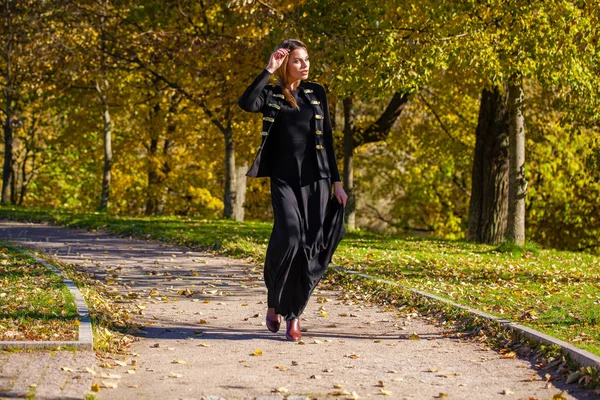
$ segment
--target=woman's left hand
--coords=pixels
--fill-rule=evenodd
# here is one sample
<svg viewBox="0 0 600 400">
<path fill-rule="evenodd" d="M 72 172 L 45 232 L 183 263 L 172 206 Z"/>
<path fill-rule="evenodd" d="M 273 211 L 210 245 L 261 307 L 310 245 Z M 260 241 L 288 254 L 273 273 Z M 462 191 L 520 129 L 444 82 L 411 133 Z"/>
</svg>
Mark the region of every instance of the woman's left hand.
<svg viewBox="0 0 600 400">
<path fill-rule="evenodd" d="M 342 186 L 341 182 L 337 181 L 338 182 L 334 182 L 334 195 L 338 201 L 339 203 L 343 204 L 344 209 L 346 206 L 348 196 L 342 187 Z"/>
</svg>

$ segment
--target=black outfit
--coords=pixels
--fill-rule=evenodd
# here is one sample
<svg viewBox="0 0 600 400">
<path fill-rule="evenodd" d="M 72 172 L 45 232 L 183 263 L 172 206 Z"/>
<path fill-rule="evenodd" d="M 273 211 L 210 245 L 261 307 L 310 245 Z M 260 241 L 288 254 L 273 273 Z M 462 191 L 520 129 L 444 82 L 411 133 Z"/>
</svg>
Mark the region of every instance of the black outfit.
<svg viewBox="0 0 600 400">
<path fill-rule="evenodd" d="M 267 251 L 264 268 L 264 276 L 268 291 L 268 306 L 272 307 L 288 321 L 301 315 L 315 287 L 322 277 L 345 231 L 343 220 L 343 207 L 331 193 L 332 181 L 340 181 L 333 145 L 333 140 L 326 96 L 323 87 L 315 83 L 302 81 L 297 90 L 291 91 L 299 107 L 293 107 L 284 100 L 281 87 L 266 84 L 271 74 L 265 68 L 239 99 L 238 104 L 246 111 L 263 113 L 262 142 L 248 176 L 270 176 L 274 224 Z"/>
</svg>

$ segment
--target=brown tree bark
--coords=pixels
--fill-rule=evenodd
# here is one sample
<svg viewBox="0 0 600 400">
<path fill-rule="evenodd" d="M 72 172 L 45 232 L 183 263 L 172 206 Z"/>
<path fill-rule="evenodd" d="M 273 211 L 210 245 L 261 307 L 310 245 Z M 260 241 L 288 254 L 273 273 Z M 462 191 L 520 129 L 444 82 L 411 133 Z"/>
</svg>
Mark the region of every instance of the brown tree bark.
<svg viewBox="0 0 600 400">
<path fill-rule="evenodd" d="M 6 1 L 4 6 L 5 17 L 7 21 L 7 32 L 4 55 L 6 68 L 4 72 L 4 77 L 7 85 L 3 91 L 5 95 L 5 105 L 4 136 L 4 155 L 1 203 L 5 204 L 10 202 L 12 174 L 13 150 L 13 137 L 12 122 L 14 114 L 14 105 L 12 71 L 12 59 L 13 43 L 15 36 L 13 28 L 12 18 L 14 10 L 11 7 L 12 1 Z"/>
<path fill-rule="evenodd" d="M 502 93 L 498 87 L 494 87 L 492 91 L 486 89 L 482 90 L 478 123 L 476 130 L 476 140 L 472 172 L 472 182 L 467 240 L 480 243 L 498 244 L 504 239 L 508 206 L 508 188 L 509 148 L 507 95 Z"/>
<path fill-rule="evenodd" d="M 510 153 L 509 194 L 508 217 L 506 239 L 513 242 L 518 245 L 524 245 L 525 241 L 525 204 L 527 185 L 524 173 L 525 161 L 525 126 L 523 112 L 523 101 L 524 97 L 521 79 L 511 82 L 508 89 L 509 119 Z"/>
</svg>

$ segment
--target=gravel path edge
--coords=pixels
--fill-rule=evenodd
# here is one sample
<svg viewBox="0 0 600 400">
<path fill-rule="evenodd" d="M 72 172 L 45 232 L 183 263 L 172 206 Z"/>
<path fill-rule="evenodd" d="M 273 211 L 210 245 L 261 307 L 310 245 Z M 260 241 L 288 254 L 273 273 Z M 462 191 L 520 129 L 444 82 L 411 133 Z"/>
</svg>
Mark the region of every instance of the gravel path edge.
<svg viewBox="0 0 600 400">
<path fill-rule="evenodd" d="M 337 266 L 329 266 L 339 272 L 362 277 L 363 278 L 398 287 L 411 292 L 411 293 L 461 309 L 484 319 L 497 323 L 505 329 L 509 329 L 515 331 L 536 342 L 559 346 L 563 354 L 567 355 L 578 365 L 584 367 L 592 367 L 600 370 L 600 357 L 586 350 L 576 347 L 571 344 L 536 330 L 506 319 L 498 317 L 452 301 L 436 295 L 409 287 L 396 282 L 379 278 L 356 271 Z"/>
</svg>

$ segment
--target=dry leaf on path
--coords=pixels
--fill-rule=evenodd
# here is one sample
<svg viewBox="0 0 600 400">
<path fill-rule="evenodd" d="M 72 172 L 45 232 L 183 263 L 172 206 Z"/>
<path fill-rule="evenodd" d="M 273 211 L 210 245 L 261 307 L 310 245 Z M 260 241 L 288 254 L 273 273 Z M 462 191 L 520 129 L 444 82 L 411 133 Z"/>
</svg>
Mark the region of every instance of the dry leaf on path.
<svg viewBox="0 0 600 400">
<path fill-rule="evenodd" d="M 100 391 L 100 387 L 99 387 L 98 383 L 93 383 L 91 386 L 91 391 L 95 392 L 99 392 Z"/>
<path fill-rule="evenodd" d="M 379 390 L 380 394 L 388 396 L 392 395 L 392 392 L 388 390 L 381 389 Z"/>
<path fill-rule="evenodd" d="M 349 392 L 345 390 L 341 391 L 337 391 L 329 392 L 328 395 L 331 396 L 349 396 L 353 395 Z"/>
<path fill-rule="evenodd" d="M 258 349 L 249 354 L 252 356 L 262 356 L 263 353 L 262 350 Z"/>
<path fill-rule="evenodd" d="M 101 383 L 103 387 L 107 388 L 116 389 L 118 386 L 119 385 L 115 382 L 106 381 L 102 381 Z"/>
</svg>

